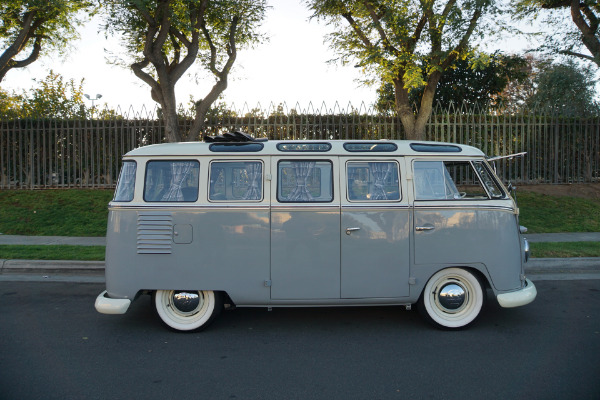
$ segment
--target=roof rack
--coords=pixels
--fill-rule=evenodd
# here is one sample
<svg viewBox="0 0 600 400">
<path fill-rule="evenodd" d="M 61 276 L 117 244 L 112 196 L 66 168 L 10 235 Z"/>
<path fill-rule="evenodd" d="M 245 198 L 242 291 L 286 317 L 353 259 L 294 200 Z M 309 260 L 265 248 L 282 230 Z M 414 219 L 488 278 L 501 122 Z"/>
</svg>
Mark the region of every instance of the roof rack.
<svg viewBox="0 0 600 400">
<path fill-rule="evenodd" d="M 203 136 L 204 141 L 208 143 L 233 143 L 256 142 L 264 142 L 268 140 L 268 138 L 255 138 L 248 134 L 240 131 L 234 131 L 232 132 L 228 132 L 221 135 L 211 136 Z"/>
</svg>

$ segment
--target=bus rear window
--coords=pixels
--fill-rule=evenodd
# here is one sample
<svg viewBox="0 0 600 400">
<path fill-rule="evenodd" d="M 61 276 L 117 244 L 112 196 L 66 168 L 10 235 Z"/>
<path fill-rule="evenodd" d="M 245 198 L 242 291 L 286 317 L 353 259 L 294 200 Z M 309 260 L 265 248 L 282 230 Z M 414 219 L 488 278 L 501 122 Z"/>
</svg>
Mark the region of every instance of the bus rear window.
<svg viewBox="0 0 600 400">
<path fill-rule="evenodd" d="M 136 174 L 136 169 L 137 165 L 135 161 L 124 161 L 119 176 L 118 182 L 113 201 L 118 202 L 130 202 L 133 200 Z"/>
</svg>

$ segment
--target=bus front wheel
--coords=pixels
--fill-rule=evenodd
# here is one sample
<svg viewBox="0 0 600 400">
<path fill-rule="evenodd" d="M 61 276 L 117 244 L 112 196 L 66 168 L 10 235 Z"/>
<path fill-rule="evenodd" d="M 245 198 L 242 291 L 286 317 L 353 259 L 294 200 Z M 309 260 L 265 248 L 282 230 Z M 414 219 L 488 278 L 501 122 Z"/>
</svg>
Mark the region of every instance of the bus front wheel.
<svg viewBox="0 0 600 400">
<path fill-rule="evenodd" d="M 433 275 L 427 283 L 419 300 L 419 311 L 434 325 L 443 329 L 453 329 L 465 327 L 476 319 L 483 307 L 485 298 L 485 292 L 478 278 L 467 270 L 459 268 L 446 268 Z"/>
<path fill-rule="evenodd" d="M 203 329 L 211 323 L 221 311 L 223 307 L 223 300 L 221 292 L 207 291 L 181 290 L 157 290 L 154 295 L 154 301 L 157 312 L 162 321 L 172 329 L 180 331 L 194 331 Z"/>
</svg>

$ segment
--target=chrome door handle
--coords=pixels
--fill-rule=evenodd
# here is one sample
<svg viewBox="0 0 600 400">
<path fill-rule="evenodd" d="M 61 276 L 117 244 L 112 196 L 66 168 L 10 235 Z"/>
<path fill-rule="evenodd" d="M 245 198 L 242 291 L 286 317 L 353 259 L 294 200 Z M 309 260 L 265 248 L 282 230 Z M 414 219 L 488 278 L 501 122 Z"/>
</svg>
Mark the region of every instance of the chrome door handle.
<svg viewBox="0 0 600 400">
<path fill-rule="evenodd" d="M 346 228 L 346 234 L 349 235 L 353 232 L 356 231 L 357 231 L 361 229 L 358 227 L 354 227 L 352 228 Z"/>
<path fill-rule="evenodd" d="M 426 226 L 418 226 L 415 228 L 417 232 L 418 231 L 427 231 L 434 230 L 435 228 L 434 226 L 428 225 Z"/>
</svg>

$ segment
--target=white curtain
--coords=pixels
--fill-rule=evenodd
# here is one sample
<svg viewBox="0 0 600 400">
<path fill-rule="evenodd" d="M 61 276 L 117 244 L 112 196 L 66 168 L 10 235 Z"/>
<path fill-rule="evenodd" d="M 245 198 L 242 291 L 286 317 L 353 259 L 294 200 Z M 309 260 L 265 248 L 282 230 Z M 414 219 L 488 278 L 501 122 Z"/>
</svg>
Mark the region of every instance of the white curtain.
<svg viewBox="0 0 600 400">
<path fill-rule="evenodd" d="M 314 199 L 307 189 L 307 181 L 310 176 L 315 165 L 315 162 L 299 161 L 297 162 L 291 162 L 291 165 L 295 173 L 296 181 L 296 186 L 287 198 L 286 201 L 295 201 L 302 202 L 313 201 Z"/>
<path fill-rule="evenodd" d="M 160 201 L 184 201 L 184 197 L 182 191 L 182 186 L 183 182 L 188 176 L 192 169 L 196 164 L 195 162 L 171 162 L 171 181 L 169 189 L 164 195 Z"/>
<path fill-rule="evenodd" d="M 246 171 L 248 175 L 249 185 L 247 190 L 243 197 L 243 200 L 261 200 L 261 189 L 262 171 L 262 167 L 261 163 L 254 162 L 252 163 L 246 163 Z"/>
<path fill-rule="evenodd" d="M 369 195 L 370 200 L 387 200 L 387 195 L 384 188 L 386 180 L 392 170 L 393 163 L 387 163 L 380 162 L 382 163 L 369 163 L 369 167 L 372 174 L 374 178 L 374 182 L 371 187 Z"/>
</svg>

